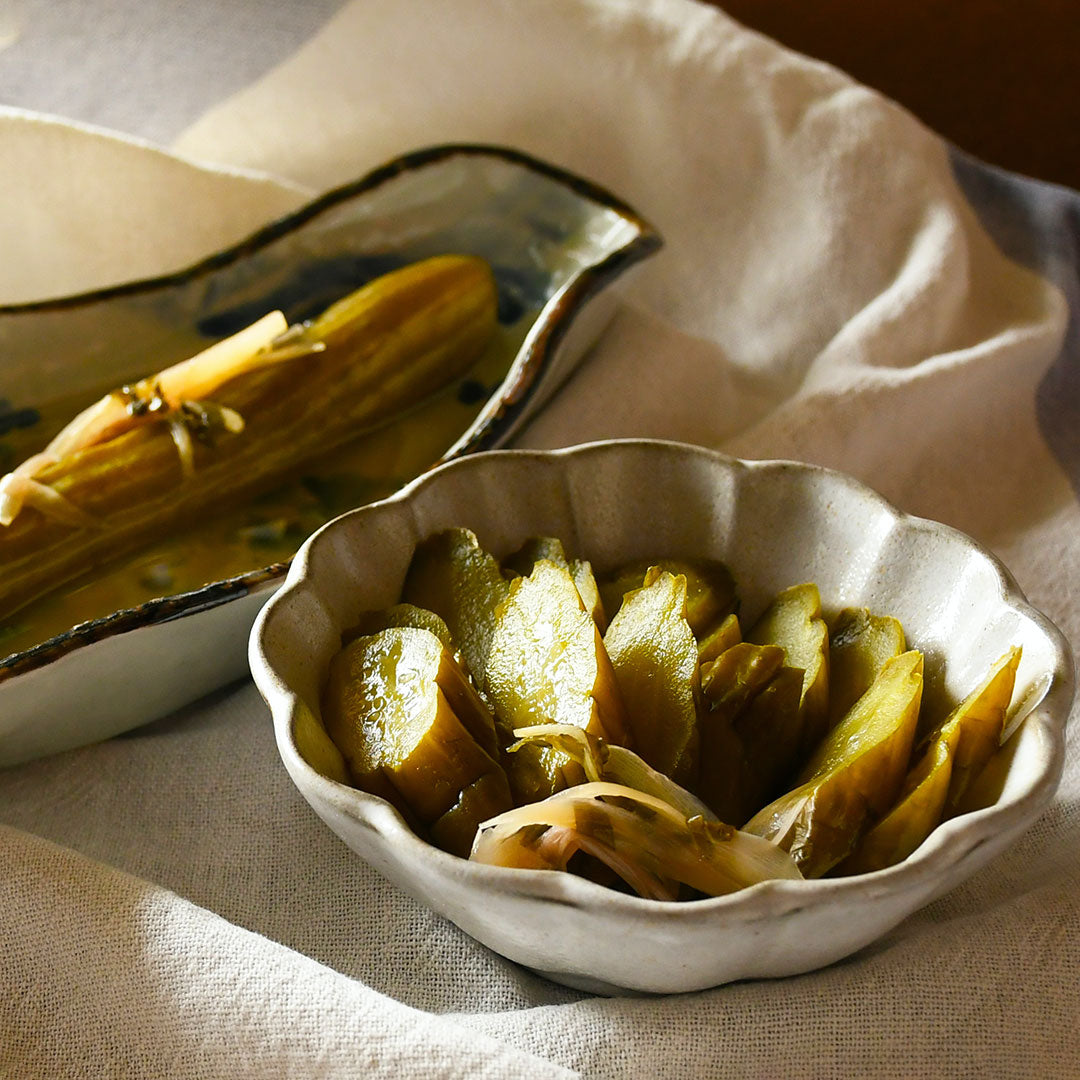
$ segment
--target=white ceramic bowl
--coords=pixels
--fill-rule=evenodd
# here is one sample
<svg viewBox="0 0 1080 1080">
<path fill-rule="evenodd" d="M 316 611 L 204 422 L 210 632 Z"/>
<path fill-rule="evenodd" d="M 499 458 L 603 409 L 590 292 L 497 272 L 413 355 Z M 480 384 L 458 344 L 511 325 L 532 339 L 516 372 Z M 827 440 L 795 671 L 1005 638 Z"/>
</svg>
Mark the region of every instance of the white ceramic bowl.
<svg viewBox="0 0 1080 1080">
<path fill-rule="evenodd" d="M 782 976 L 811 970 L 853 953 L 980 868 L 1015 840 L 1047 806 L 1059 781 L 1064 757 L 1064 729 L 1073 694 L 1071 655 L 1058 629 L 1029 606 L 1005 568 L 973 541 L 951 528 L 899 513 L 864 485 L 835 472 L 792 462 L 742 462 L 696 447 L 653 441 L 614 441 L 549 453 L 504 451 L 481 454 L 440 467 L 389 499 L 337 518 L 305 542 L 284 586 L 262 611 L 251 634 L 250 661 L 256 683 L 271 708 L 281 759 L 304 797 L 345 843 L 397 884 L 497 952 L 565 984 L 600 991 L 686 992 L 744 978 Z M 857 604 L 896 615 L 926 659 L 925 703 L 936 711 L 963 696 L 1010 644 L 1023 645 L 1004 779 L 985 805 L 943 824 L 902 864 L 872 874 L 826 880 L 766 882 L 732 895 L 686 903 L 664 903 L 623 895 L 568 874 L 481 866 L 445 853 L 418 839 L 386 802 L 331 779 L 336 755 L 318 721 L 320 689 L 343 630 L 364 610 L 394 603 L 415 543 L 441 527 L 466 525 L 498 556 L 535 534 L 554 534 L 602 570 L 640 555 L 708 555 L 728 562 L 739 585 L 744 614 L 751 620 L 778 589 L 807 579 L 818 583 L 826 610 Z"/>
</svg>

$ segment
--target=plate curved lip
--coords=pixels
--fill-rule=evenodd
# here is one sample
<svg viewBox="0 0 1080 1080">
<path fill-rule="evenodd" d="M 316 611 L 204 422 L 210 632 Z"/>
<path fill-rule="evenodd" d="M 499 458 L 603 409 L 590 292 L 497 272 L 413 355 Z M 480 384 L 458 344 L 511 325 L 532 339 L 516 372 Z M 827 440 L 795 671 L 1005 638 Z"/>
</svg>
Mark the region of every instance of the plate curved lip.
<svg viewBox="0 0 1080 1080">
<path fill-rule="evenodd" d="M 239 261 L 342 203 L 373 190 L 402 174 L 458 156 L 496 158 L 554 180 L 584 198 L 615 211 L 638 228 L 641 242 L 651 252 L 661 245 L 661 238 L 654 226 L 638 212 L 602 185 L 508 145 L 464 142 L 437 144 L 404 153 L 350 181 L 330 189 L 296 209 L 260 227 L 241 240 L 175 271 L 66 295 L 0 306 L 0 316 L 31 314 L 81 306 L 117 297 L 153 291 L 186 282 Z"/>
<path fill-rule="evenodd" d="M 165 597 L 154 598 L 142 604 L 81 623 L 33 647 L 0 659 L 0 687 L 7 680 L 41 668 L 75 651 L 123 634 L 158 625 L 204 611 L 252 594 L 280 579 L 288 569 L 288 562 L 278 562 L 254 571 L 213 582 L 196 589 Z"/>
<path fill-rule="evenodd" d="M 545 306 L 529 338 L 519 351 L 498 391 L 499 408 L 432 467 L 492 446 L 521 414 L 560 342 L 585 303 L 633 265 L 658 251 L 664 242 L 654 225 L 602 185 L 507 145 L 479 143 L 444 143 L 407 152 L 353 180 L 323 193 L 301 207 L 260 228 L 242 240 L 174 272 L 60 297 L 0 306 L 0 317 L 37 314 L 88 305 L 123 296 L 147 293 L 185 283 L 244 258 L 344 202 L 370 192 L 402 174 L 460 156 L 497 159 L 551 179 L 601 207 L 616 212 L 633 226 L 636 233 L 624 244 L 582 270 L 559 296 Z M 180 618 L 244 595 L 282 577 L 292 560 L 285 560 L 172 596 L 158 598 L 76 625 L 31 648 L 0 658 L 0 683 L 38 669 L 78 649 L 142 627 Z"/>
<path fill-rule="evenodd" d="M 847 474 L 823 466 L 783 459 L 748 460 L 691 444 L 659 439 L 614 439 L 581 444 L 555 450 L 496 450 L 451 462 L 417 478 L 390 497 L 348 512 L 319 528 L 299 550 L 283 586 L 260 611 L 250 636 L 249 657 L 255 683 L 271 708 L 278 745 L 288 771 L 336 808 L 392 840 L 396 848 L 457 879 L 467 875 L 481 889 L 576 907 L 603 905 L 605 912 L 661 923 L 725 915 L 729 920 L 749 923 L 792 915 L 805 908 L 844 897 L 870 899 L 901 894 L 926 898 L 949 871 L 995 834 L 1023 829 L 1049 804 L 1060 780 L 1065 754 L 1065 728 L 1075 690 L 1072 655 L 1064 635 L 1049 618 L 1032 606 L 1000 559 L 959 529 L 899 510 L 869 486 Z M 655 901 L 616 892 L 574 875 L 548 870 L 522 870 L 476 864 L 449 854 L 420 839 L 389 804 L 377 797 L 322 776 L 303 759 L 291 735 L 299 701 L 277 673 L 261 646 L 269 628 L 302 595 L 319 601 L 318 589 L 306 573 L 314 550 L 326 543 L 347 519 L 395 512 L 422 488 L 439 483 L 447 473 L 476 467 L 493 457 L 551 462 L 588 459 L 634 447 L 664 448 L 676 454 L 692 454 L 730 469 L 760 472 L 794 470 L 850 489 L 890 515 L 894 527 L 931 531 L 983 558 L 996 574 L 999 600 L 1035 624 L 1051 645 L 1055 661 L 1048 690 L 1030 713 L 1046 740 L 1041 771 L 1008 800 L 940 823 L 925 843 L 903 862 L 878 871 L 835 878 L 765 881 L 728 895 L 683 902 Z"/>
</svg>

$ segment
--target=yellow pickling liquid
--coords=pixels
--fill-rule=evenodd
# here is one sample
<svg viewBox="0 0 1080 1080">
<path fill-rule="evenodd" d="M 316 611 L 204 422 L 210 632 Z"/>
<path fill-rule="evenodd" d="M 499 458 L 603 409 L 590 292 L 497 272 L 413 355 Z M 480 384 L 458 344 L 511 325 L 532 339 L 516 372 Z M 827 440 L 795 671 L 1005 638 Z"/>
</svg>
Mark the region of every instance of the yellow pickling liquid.
<svg viewBox="0 0 1080 1080">
<path fill-rule="evenodd" d="M 308 535 L 338 514 L 389 495 L 437 461 L 475 419 L 493 388 L 502 380 L 536 316 L 531 311 L 510 327 L 499 325 L 490 346 L 465 377 L 422 404 L 307 468 L 302 476 L 235 509 L 192 524 L 190 529 L 65 585 L 0 622 L 0 658 L 26 650 L 74 626 L 159 597 L 174 595 L 289 559 Z M 0 474 L 37 450 L 84 406 L 113 387 L 103 387 L 95 394 L 48 402 L 37 407 L 42 419 L 29 430 L 11 432 L 0 441 Z"/>
</svg>

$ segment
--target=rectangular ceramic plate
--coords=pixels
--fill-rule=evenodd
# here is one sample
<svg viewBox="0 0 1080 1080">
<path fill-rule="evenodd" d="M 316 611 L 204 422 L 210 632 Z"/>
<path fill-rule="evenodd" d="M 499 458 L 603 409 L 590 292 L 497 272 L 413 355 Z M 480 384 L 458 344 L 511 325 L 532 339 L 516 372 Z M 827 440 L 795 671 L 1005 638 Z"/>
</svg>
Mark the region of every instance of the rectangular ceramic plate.
<svg viewBox="0 0 1080 1080">
<path fill-rule="evenodd" d="M 493 266 L 499 294 L 499 334 L 489 354 L 449 392 L 362 439 L 346 461 L 313 463 L 309 476 L 229 518 L 150 549 L 106 579 L 97 576 L 0 622 L 0 766 L 101 739 L 147 722 L 245 674 L 245 639 L 256 611 L 282 580 L 293 550 L 313 529 L 339 512 L 389 494 L 435 462 L 500 445 L 550 397 L 609 319 L 614 301 L 607 287 L 629 266 L 659 248 L 659 236 L 635 211 L 587 181 L 503 147 L 443 146 L 414 152 L 324 196 L 236 245 L 178 273 L 70 297 L 0 308 L 0 470 L 10 467 L 43 445 L 79 409 L 114 387 L 175 362 L 277 308 L 292 322 L 310 317 L 377 274 L 431 255 L 453 252 L 483 256 Z"/>
</svg>

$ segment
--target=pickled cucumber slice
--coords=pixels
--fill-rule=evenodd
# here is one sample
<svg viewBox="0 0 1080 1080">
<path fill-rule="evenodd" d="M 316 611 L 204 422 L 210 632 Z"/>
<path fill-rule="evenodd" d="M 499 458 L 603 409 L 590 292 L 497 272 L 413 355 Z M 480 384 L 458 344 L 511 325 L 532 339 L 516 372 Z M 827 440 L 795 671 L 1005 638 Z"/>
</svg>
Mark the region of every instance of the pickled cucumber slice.
<svg viewBox="0 0 1080 1080">
<path fill-rule="evenodd" d="M 386 798 L 423 826 L 432 824 L 458 804 L 464 790 L 482 777 L 491 776 L 486 786 L 508 806 L 512 804 L 502 767 L 484 745 L 494 747 L 494 726 L 464 672 L 436 636 L 425 630 L 398 626 L 359 638 L 344 647 L 332 660 L 322 700 L 322 713 L 326 730 L 343 755 L 355 785 Z"/>
<path fill-rule="evenodd" d="M 945 740 L 931 745 L 908 774 L 896 806 L 863 835 L 854 851 L 835 868 L 834 873 L 840 875 L 870 872 L 895 864 L 912 853 L 941 821 L 951 774 L 951 748 Z"/>
<path fill-rule="evenodd" d="M 609 623 L 618 611 L 627 593 L 642 587 L 646 573 L 654 566 L 676 576 L 685 577 L 687 584 L 687 619 L 695 636 L 703 635 L 712 625 L 737 609 L 738 601 L 734 580 L 726 565 L 714 560 L 653 559 L 635 561 L 598 580 L 600 594 Z"/>
<path fill-rule="evenodd" d="M 742 641 L 741 628 L 737 614 L 731 612 L 698 638 L 699 664 L 704 665 L 716 659 L 722 653 Z"/>
<path fill-rule="evenodd" d="M 807 754 L 815 748 L 827 730 L 829 705 L 829 631 L 822 615 L 819 590 L 814 583 L 804 583 L 785 589 L 777 595 L 746 635 L 746 641 L 761 644 L 774 644 L 785 648 L 788 666 L 803 669 L 804 675 L 801 709 L 803 714 L 801 752 Z"/>
<path fill-rule="evenodd" d="M 593 619 L 601 634 L 605 633 L 607 626 L 607 619 L 600 595 L 599 588 L 590 561 L 581 559 L 571 559 L 569 566 L 570 572 L 586 610 Z"/>
<path fill-rule="evenodd" d="M 606 627 L 606 618 L 596 579 L 591 564 L 586 560 L 569 558 L 560 540 L 553 537 L 539 536 L 528 539 L 519 549 L 503 560 L 503 569 L 520 576 L 528 576 L 537 561 L 544 559 L 568 570 L 576 585 L 585 608 L 593 618 L 602 634 Z"/>
<path fill-rule="evenodd" d="M 985 680 L 962 701 L 926 739 L 928 746 L 940 741 L 948 743 L 952 751 L 951 777 L 944 811 L 945 817 L 954 813 L 970 786 L 979 775 L 1000 745 L 1004 730 L 1005 719 L 1014 691 L 1016 674 L 1022 655 L 1022 647 L 1017 646 L 1009 649 L 992 667 Z"/>
<path fill-rule="evenodd" d="M 740 642 L 725 651 L 714 661 L 703 665 L 701 673 L 702 689 L 713 711 L 732 718 L 773 679 L 785 663 L 785 649 L 776 645 L 757 645 L 750 642 Z"/>
<path fill-rule="evenodd" d="M 496 611 L 486 667 L 485 686 L 498 720 L 508 730 L 544 723 L 572 724 L 620 745 L 631 741 L 621 693 L 595 623 L 585 609 L 569 571 L 547 560 L 537 561 L 529 575 L 510 582 L 507 595 Z M 516 799 L 543 797 L 581 778 L 580 769 L 567 755 L 555 750 L 528 747 L 510 757 L 508 767 Z M 572 777 L 564 777 L 563 770 L 572 767 Z"/>
<path fill-rule="evenodd" d="M 894 617 L 873 615 L 867 608 L 844 608 L 832 622 L 829 638 L 829 710 L 830 726 L 839 721 L 852 705 L 869 687 L 885 662 L 892 657 L 902 654 L 907 648 L 903 626 Z"/>
<path fill-rule="evenodd" d="M 787 727 L 795 725 L 796 747 L 801 723 L 799 711 L 803 672 L 784 667 L 785 651 L 779 646 L 739 642 L 701 669 L 703 691 L 708 708 L 701 715 L 699 726 L 701 741 L 698 794 L 725 822 L 742 823 L 769 798 L 765 783 L 778 769 L 770 760 L 754 761 L 755 757 L 764 754 L 767 759 L 774 749 L 783 757 L 783 776 L 790 772 L 794 751 L 787 747 Z M 766 697 L 762 709 L 753 709 L 755 702 L 784 670 L 789 672 L 776 691 Z M 785 736 L 780 745 L 770 749 L 767 732 L 775 728 Z M 797 689 L 794 717 L 774 709 L 789 707 L 793 688 Z"/>
<path fill-rule="evenodd" d="M 626 594 L 603 639 L 624 701 L 635 750 L 646 763 L 680 783 L 694 780 L 697 770 L 698 744 L 698 717 L 702 707 L 697 643 L 687 618 L 687 578 L 656 567 L 646 573 L 641 587 Z"/>
<path fill-rule="evenodd" d="M 482 548 L 474 532 L 463 528 L 451 528 L 432 535 L 417 546 L 406 575 L 401 594 L 402 601 L 433 612 L 444 621 L 478 688 L 485 690 L 488 655 L 494 630 L 496 610 L 508 594 L 509 586 L 496 559 Z"/>
<path fill-rule="evenodd" d="M 775 842 L 790 852 L 806 877 L 821 876 L 851 853 L 864 823 L 871 817 L 885 813 L 894 803 L 906 776 L 921 701 L 923 657 L 914 649 L 886 662 L 874 683 L 824 739 L 796 779 L 798 786 L 760 810 L 743 828 Z"/>
<path fill-rule="evenodd" d="M 558 538 L 547 536 L 536 536 L 528 539 L 516 550 L 503 559 L 503 568 L 518 576 L 528 576 L 537 562 L 543 559 L 565 568 L 570 565 L 562 543 Z"/>
<path fill-rule="evenodd" d="M 409 603 L 398 603 L 386 609 L 369 611 L 362 614 L 355 625 L 342 633 L 342 644 L 347 644 L 356 638 L 376 633 L 384 629 L 405 626 L 428 630 L 434 634 L 449 651 L 455 651 L 455 646 L 448 627 L 443 619 L 433 612 Z"/>
<path fill-rule="evenodd" d="M 507 781 L 504 773 L 486 772 L 462 790 L 457 802 L 431 825 L 429 831 L 432 841 L 442 849 L 464 858 L 468 857 L 477 832 L 481 823 L 505 811 L 509 806 Z"/>
<path fill-rule="evenodd" d="M 731 820 L 735 822 L 745 821 L 785 790 L 797 765 L 803 718 L 800 705 L 804 675 L 799 669 L 783 666 L 762 690 L 752 698 L 734 722 L 734 729 L 742 744 L 744 767 L 741 789 L 741 804 Z"/>
</svg>

